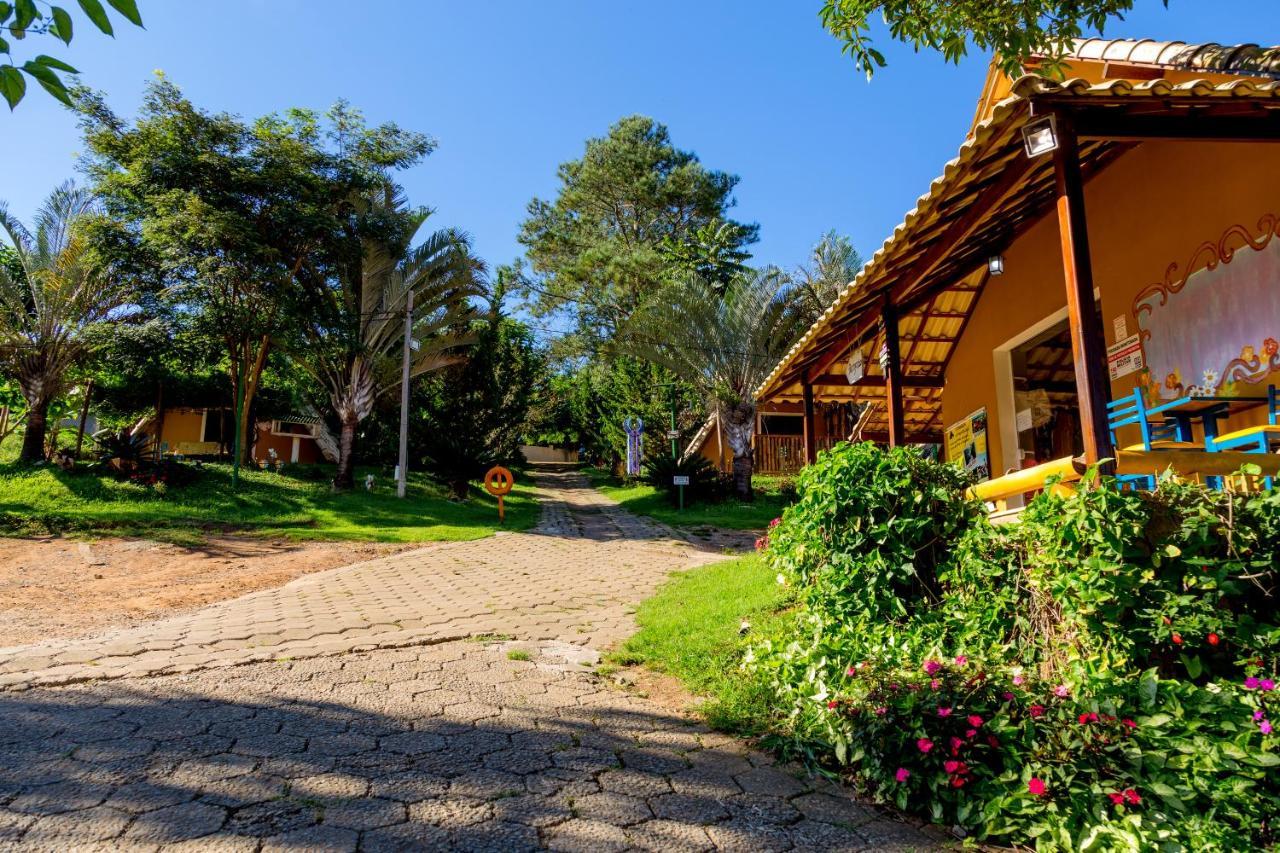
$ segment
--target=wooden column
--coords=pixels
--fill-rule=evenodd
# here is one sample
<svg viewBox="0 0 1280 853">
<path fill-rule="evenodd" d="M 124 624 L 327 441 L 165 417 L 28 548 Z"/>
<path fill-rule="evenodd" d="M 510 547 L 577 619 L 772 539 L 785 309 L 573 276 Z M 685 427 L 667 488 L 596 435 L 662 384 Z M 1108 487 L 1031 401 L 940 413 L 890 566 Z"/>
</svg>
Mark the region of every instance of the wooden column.
<svg viewBox="0 0 1280 853">
<path fill-rule="evenodd" d="M 888 415 L 888 442 L 890 447 L 896 447 L 904 444 L 906 439 L 902 390 L 901 359 L 897 309 L 890 303 L 886 302 L 881 311 L 881 323 L 884 336 L 884 348 L 880 355 L 880 364 L 885 377 L 885 390 Z"/>
<path fill-rule="evenodd" d="M 1056 117 L 1058 146 L 1053 153 L 1056 182 L 1057 208 L 1077 392 L 1086 461 L 1091 464 L 1101 459 L 1114 459 L 1115 453 L 1110 436 L 1106 407 L 1109 395 L 1105 340 L 1095 298 L 1077 138 L 1070 116 L 1060 114 Z M 1108 464 L 1103 473 L 1113 473 L 1114 465 Z"/>
<path fill-rule="evenodd" d="M 803 400 L 804 453 L 806 465 L 816 461 L 817 450 L 816 435 L 816 422 L 812 384 L 806 382 L 802 383 Z"/>
</svg>

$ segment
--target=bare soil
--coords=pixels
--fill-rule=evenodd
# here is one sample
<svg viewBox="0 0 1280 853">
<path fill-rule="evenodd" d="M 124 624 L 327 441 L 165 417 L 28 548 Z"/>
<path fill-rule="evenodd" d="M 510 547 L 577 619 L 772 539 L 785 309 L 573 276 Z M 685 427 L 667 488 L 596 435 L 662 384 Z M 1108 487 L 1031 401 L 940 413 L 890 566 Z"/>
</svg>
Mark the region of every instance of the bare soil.
<svg viewBox="0 0 1280 853">
<path fill-rule="evenodd" d="M 299 542 L 228 536 L 210 537 L 197 547 L 122 538 L 88 540 L 59 537 L 0 539 L 0 648 L 48 639 L 85 636 L 166 617 L 265 588 L 278 587 L 301 575 L 360 562 L 422 545 L 355 542 Z"/>
</svg>

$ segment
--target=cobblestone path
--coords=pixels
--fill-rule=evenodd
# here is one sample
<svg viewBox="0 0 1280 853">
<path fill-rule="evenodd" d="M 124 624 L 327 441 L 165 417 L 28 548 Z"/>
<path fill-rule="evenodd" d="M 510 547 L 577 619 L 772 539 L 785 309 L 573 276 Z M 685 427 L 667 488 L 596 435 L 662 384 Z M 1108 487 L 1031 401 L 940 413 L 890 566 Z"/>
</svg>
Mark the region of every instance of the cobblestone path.
<svg viewBox="0 0 1280 853">
<path fill-rule="evenodd" d="M 861 803 L 838 786 L 778 765 L 769 756 L 615 686 L 591 672 L 599 646 L 630 631 L 628 604 L 641 600 L 673 568 L 713 556 L 617 509 L 569 474 L 548 475 L 543 481 L 544 522 L 535 532 L 425 549 L 307 578 L 145 630 L 60 647 L 79 651 L 79 660 L 59 659 L 53 645 L 6 651 L 6 665 L 46 647 L 51 652 L 37 677 L 11 680 L 11 689 L 0 692 L 0 850 L 923 850 L 939 844 L 939 834 Z M 306 636 L 262 629 L 271 613 L 308 627 Z M 449 638 L 483 631 L 514 636 L 511 640 Z"/>
</svg>

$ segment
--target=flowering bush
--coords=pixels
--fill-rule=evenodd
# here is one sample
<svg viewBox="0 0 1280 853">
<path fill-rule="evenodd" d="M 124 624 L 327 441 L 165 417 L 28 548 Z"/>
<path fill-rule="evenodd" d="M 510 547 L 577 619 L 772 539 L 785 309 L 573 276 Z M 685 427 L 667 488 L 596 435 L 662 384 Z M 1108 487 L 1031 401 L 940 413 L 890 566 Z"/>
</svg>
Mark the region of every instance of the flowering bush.
<svg viewBox="0 0 1280 853">
<path fill-rule="evenodd" d="M 753 647 L 746 666 L 771 686 L 786 714 L 781 731 L 791 749 L 852 770 L 873 795 L 998 843 L 1031 843 L 1043 849 L 1250 849 L 1273 843 L 1280 802 L 1274 722 L 1280 719 L 1274 669 L 1280 637 L 1273 594 L 1280 551 L 1280 493 L 1236 497 L 1168 481 L 1152 496 L 1120 492 L 1106 483 L 1066 498 L 1038 497 L 1017 524 L 994 528 L 965 493 L 959 470 L 927 461 L 913 450 L 844 445 L 823 456 L 800 475 L 799 500 L 770 534 L 766 555 L 783 581 L 794 585 L 803 604 L 789 632 Z"/>
</svg>

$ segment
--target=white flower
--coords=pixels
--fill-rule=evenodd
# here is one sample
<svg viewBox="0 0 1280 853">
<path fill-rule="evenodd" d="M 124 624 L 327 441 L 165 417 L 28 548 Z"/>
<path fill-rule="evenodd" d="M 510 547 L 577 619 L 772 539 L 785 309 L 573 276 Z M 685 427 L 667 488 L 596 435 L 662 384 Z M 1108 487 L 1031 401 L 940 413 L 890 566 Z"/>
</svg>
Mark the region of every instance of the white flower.
<svg viewBox="0 0 1280 853">
<path fill-rule="evenodd" d="M 1216 371 L 1211 369 L 1207 369 L 1203 371 L 1203 378 L 1206 387 L 1211 390 L 1217 387 L 1218 383 L 1219 377 Z"/>
<path fill-rule="evenodd" d="M 776 576 L 776 581 L 778 585 L 786 586 L 787 580 L 784 574 L 778 573 Z"/>
</svg>

